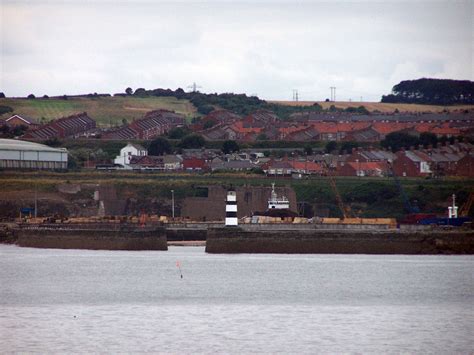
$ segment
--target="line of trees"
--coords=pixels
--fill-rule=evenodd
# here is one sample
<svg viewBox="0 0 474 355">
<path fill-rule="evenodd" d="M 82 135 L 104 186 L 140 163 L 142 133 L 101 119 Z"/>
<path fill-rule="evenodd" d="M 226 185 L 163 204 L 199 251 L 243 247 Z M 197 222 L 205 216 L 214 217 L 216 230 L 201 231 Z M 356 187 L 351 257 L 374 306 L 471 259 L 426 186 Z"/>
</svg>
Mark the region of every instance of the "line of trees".
<svg viewBox="0 0 474 355">
<path fill-rule="evenodd" d="M 465 104 L 474 104 L 474 82 L 466 80 L 458 80 L 438 79 L 422 78 L 422 79 L 402 81 L 393 87 L 391 94 L 382 96 L 381 102 L 388 103 L 408 103 L 431 104 L 442 105 Z"/>
<path fill-rule="evenodd" d="M 198 91 L 192 92 L 185 92 L 181 87 L 175 90 L 158 88 L 150 90 L 146 90 L 143 88 L 139 88 L 134 91 L 127 87 L 125 95 L 141 97 L 155 96 L 160 97 L 174 97 L 178 99 L 187 99 L 196 107 L 198 112 L 204 115 L 209 113 L 216 108 L 219 107 L 240 115 L 246 115 L 257 110 L 269 110 L 275 112 L 279 117 L 284 119 L 288 117 L 293 113 L 308 111 L 321 111 L 322 107 L 316 103 L 311 106 L 287 106 L 269 103 L 254 96 L 248 96 L 245 94 L 223 93 L 219 94 L 215 93 L 206 94 Z"/>
<path fill-rule="evenodd" d="M 456 137 L 451 137 L 443 136 L 439 138 L 434 134 L 430 132 L 425 132 L 421 133 L 419 137 L 402 132 L 392 132 L 386 136 L 384 140 L 381 141 L 381 146 L 387 149 L 390 149 L 394 152 L 398 151 L 402 148 L 406 148 L 422 146 L 426 148 L 430 146 L 437 147 L 438 144 L 443 144 L 447 142 L 451 144 L 455 143 Z M 463 140 L 463 137 L 457 137 L 458 140 Z"/>
</svg>

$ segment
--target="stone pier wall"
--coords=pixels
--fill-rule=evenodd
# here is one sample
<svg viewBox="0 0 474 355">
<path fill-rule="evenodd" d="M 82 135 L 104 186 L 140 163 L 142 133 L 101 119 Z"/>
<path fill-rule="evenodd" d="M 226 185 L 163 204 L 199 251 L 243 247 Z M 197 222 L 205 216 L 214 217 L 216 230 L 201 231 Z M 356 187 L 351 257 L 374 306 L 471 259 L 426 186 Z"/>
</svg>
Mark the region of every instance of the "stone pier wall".
<svg viewBox="0 0 474 355">
<path fill-rule="evenodd" d="M 165 228 L 158 228 L 154 230 L 143 231 L 117 230 L 92 230 L 70 229 L 61 229 L 23 229 L 17 231 L 17 239 L 16 244 L 23 247 L 48 248 L 73 249 L 114 250 L 167 250 L 167 242 Z"/>
<path fill-rule="evenodd" d="M 395 230 L 364 231 L 332 230 L 313 229 L 293 231 L 285 230 L 254 230 L 230 227 L 209 229 L 206 244 L 206 252 L 211 253 L 283 253 L 360 254 L 474 254 L 474 233 L 470 231 L 440 231 L 418 232 L 406 232 Z"/>
</svg>

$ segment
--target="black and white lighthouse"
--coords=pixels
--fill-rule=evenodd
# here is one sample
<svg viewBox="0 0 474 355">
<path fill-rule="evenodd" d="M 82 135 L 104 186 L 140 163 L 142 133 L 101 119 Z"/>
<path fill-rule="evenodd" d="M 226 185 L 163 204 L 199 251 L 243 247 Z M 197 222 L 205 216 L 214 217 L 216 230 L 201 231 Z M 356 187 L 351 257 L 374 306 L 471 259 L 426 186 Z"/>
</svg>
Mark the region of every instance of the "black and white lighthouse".
<svg viewBox="0 0 474 355">
<path fill-rule="evenodd" d="M 229 190 L 227 193 L 226 205 L 226 209 L 225 226 L 238 226 L 237 210 L 237 206 L 236 191 L 234 190 Z"/>
</svg>

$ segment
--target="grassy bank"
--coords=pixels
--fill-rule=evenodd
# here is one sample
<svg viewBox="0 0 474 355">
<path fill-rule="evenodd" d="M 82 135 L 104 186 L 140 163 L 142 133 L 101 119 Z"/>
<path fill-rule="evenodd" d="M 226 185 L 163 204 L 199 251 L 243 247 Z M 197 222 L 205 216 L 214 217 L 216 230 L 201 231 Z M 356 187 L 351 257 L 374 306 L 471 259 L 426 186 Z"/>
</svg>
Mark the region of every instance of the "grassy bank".
<svg viewBox="0 0 474 355">
<path fill-rule="evenodd" d="M 187 173 L 177 174 L 151 173 L 103 172 L 92 171 L 63 173 L 43 172 L 26 172 L 22 173 L 4 172 L 0 175 L 0 194 L 16 194 L 20 196 L 33 198 L 35 184 L 40 192 L 56 193 L 58 184 L 77 184 L 115 186 L 119 198 L 130 198 L 143 201 L 155 198 L 169 200 L 171 188 L 175 191 L 175 196 L 177 200 L 196 195 L 196 187 L 208 185 L 239 186 L 245 185 L 258 186 L 269 186 L 273 180 L 260 175 L 236 174 L 204 174 L 200 175 Z M 355 215 L 363 217 L 401 217 L 404 213 L 403 200 L 393 180 L 389 178 L 345 178 L 341 177 L 336 179 L 338 189 L 345 203 L 350 205 Z M 420 212 L 444 214 L 452 194 L 456 193 L 459 207 L 466 201 L 470 190 L 474 188 L 474 180 L 447 179 L 439 180 L 415 179 L 402 179 L 402 184 L 407 196 L 420 207 Z M 334 193 L 327 178 L 320 177 L 307 180 L 277 179 L 276 183 L 281 186 L 286 185 L 294 188 L 299 202 L 304 202 L 310 205 L 328 209 L 332 216 L 340 216 Z"/>
<path fill-rule="evenodd" d="M 125 97 L 71 97 L 66 100 L 53 98 L 46 99 L 40 98 L 32 99 L 0 98 L 0 105 L 8 106 L 13 108 L 15 114 L 23 115 L 37 119 L 41 122 L 46 122 L 58 118 L 81 112 L 87 112 L 91 118 L 95 119 L 99 125 L 104 127 L 121 125 L 125 119 L 129 122 L 142 117 L 144 113 L 157 109 L 166 109 L 175 111 L 184 115 L 190 119 L 195 116 L 196 108 L 187 100 L 179 100 L 173 97 Z M 0 117 L 8 117 L 12 114 L 8 113 L 1 116 Z"/>
</svg>

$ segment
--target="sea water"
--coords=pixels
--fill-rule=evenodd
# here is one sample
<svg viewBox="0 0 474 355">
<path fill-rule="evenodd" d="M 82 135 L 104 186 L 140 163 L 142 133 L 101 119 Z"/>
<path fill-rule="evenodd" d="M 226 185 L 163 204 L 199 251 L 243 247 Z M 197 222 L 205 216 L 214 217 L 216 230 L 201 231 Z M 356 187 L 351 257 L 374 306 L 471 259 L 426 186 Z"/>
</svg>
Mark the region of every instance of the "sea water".
<svg viewBox="0 0 474 355">
<path fill-rule="evenodd" d="M 281 255 L 271 254 L 209 255 L 201 247 L 171 247 L 169 251 L 104 251 L 33 249 L 0 244 L 0 352 L 91 352 L 220 353 L 331 353 L 350 352 L 373 353 L 469 353 L 474 351 L 474 256 L 338 255 Z"/>
</svg>

